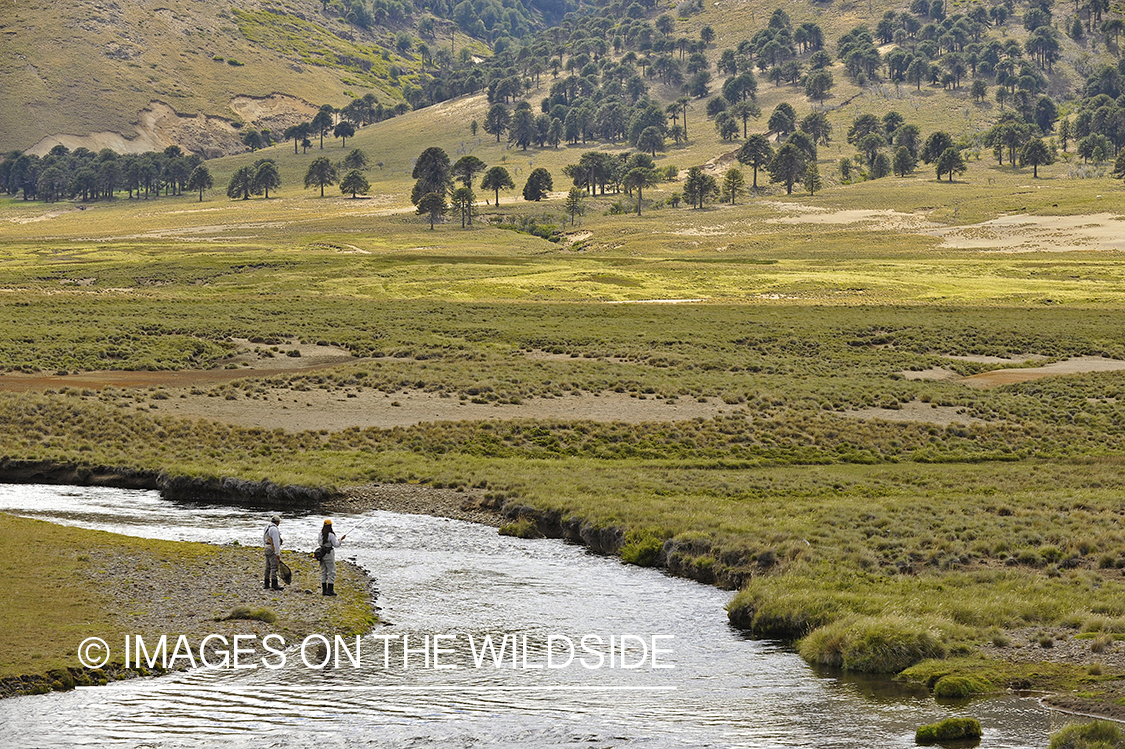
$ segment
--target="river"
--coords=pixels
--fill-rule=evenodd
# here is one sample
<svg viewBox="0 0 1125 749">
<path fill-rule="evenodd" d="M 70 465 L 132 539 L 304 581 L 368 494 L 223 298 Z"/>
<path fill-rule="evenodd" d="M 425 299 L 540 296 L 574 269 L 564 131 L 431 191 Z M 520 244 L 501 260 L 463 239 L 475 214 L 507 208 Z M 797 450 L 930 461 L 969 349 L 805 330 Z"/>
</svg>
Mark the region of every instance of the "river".
<svg viewBox="0 0 1125 749">
<path fill-rule="evenodd" d="M 440 518 L 374 512 L 333 518 L 342 532 L 355 527 L 339 555 L 357 561 L 378 579 L 380 616 L 389 623 L 361 642 L 363 657 L 357 669 L 344 653 L 340 668 L 307 668 L 293 647 L 281 669 L 198 669 L 174 675 L 0 701 L 0 736 L 24 746 L 235 747 L 562 747 L 913 747 L 916 727 L 952 716 L 976 716 L 985 730 L 981 747 L 1044 747 L 1062 719 L 1029 697 L 1006 696 L 942 705 L 925 693 L 901 688 L 885 679 L 854 678 L 816 672 L 780 643 L 750 640 L 727 624 L 724 609 L 730 593 L 622 563 L 555 540 L 523 540 L 499 536 L 493 528 Z M 161 539 L 256 544 L 271 512 L 226 506 L 168 502 L 152 491 L 0 484 L 0 510 L 65 524 Z M 322 517 L 286 515 L 282 527 L 288 548 L 311 548 Z M 501 668 L 475 659 L 487 634 L 497 646 L 506 635 L 520 647 L 513 665 L 510 647 Z M 611 669 L 609 639 L 625 637 L 624 668 L 617 648 Z M 426 647 L 438 634 L 443 652 L 436 668 Z M 549 637 L 554 667 L 545 669 Z M 403 669 L 403 637 L 410 649 Z"/>
</svg>

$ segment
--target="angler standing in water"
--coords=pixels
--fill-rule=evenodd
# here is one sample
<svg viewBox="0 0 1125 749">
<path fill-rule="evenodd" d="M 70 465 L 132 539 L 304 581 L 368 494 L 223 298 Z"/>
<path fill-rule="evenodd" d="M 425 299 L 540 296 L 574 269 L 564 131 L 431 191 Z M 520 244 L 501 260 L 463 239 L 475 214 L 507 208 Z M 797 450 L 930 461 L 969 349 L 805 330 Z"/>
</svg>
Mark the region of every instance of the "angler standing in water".
<svg viewBox="0 0 1125 749">
<path fill-rule="evenodd" d="M 334 549 L 340 546 L 347 534 L 337 537 L 333 531 L 331 519 L 326 519 L 321 529 L 319 542 L 318 557 L 321 566 L 322 596 L 335 596 L 334 586 L 335 578 L 335 564 Z"/>
</svg>

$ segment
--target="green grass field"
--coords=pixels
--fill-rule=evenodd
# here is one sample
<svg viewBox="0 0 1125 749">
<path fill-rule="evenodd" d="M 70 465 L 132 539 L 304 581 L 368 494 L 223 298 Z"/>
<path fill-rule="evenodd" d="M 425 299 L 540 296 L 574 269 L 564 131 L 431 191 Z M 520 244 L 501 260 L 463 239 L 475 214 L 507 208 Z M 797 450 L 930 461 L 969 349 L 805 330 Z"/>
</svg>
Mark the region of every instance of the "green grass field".
<svg viewBox="0 0 1125 749">
<path fill-rule="evenodd" d="M 346 348 L 365 361 L 311 374 L 269 374 L 212 388 L 213 395 L 267 408 L 263 388 L 432 392 L 494 404 L 615 392 L 641 399 L 709 399 L 730 407 L 716 419 L 636 425 L 567 421 L 421 424 L 415 427 L 297 432 L 246 428 L 160 416 L 165 389 L 97 391 L 74 388 L 0 396 L 0 456 L 335 487 L 390 480 L 486 490 L 510 504 L 627 532 L 621 556 L 709 582 L 746 581 L 731 616 L 760 635 L 804 636 L 808 660 L 870 670 L 900 670 L 900 662 L 869 657 L 873 641 L 914 643 L 916 657 L 966 654 L 1001 630 L 1037 626 L 1125 633 L 1122 577 L 1125 542 L 1117 525 L 1125 442 L 1125 374 L 1108 372 L 1053 378 L 985 390 L 907 375 L 938 367 L 963 376 L 1005 366 L 978 357 L 1041 356 L 1052 362 L 1085 355 L 1125 359 L 1125 306 L 1119 252 L 1090 243 L 1068 252 L 1045 251 L 1066 232 L 1046 233 L 1047 246 L 1024 252 L 946 246 L 943 231 L 995 232 L 979 223 L 1007 215 L 1074 217 L 1125 213 L 1119 181 L 1071 178 L 1066 162 L 1031 173 L 977 161 L 952 185 L 925 173 L 786 196 L 774 186 L 734 206 L 648 207 L 642 216 L 606 214 L 621 195 L 587 200 L 587 214 L 556 243 L 489 224 L 501 217 L 530 217 L 562 226 L 561 199 L 485 206 L 472 230 L 450 221 L 433 230 L 409 209 L 410 165 L 422 141 L 442 144 L 455 158 L 481 99 L 421 117 L 419 112 L 366 128 L 349 144 L 369 151 L 373 196 L 356 201 L 297 187 L 310 154 L 274 147 L 285 185 L 271 200 L 230 201 L 215 194 L 73 206 L 0 201 L 0 362 L 24 374 L 109 369 L 203 369 L 221 365 L 240 339 L 326 343 Z M 548 166 L 557 176 L 582 148 L 517 152 L 483 138 L 470 150 L 491 165 Z M 916 404 L 959 412 L 951 424 L 857 419 L 851 411 L 879 406 L 892 413 Z M 857 222 L 809 223 L 800 217 L 860 209 L 897 212 Z M 212 163 L 217 183 L 261 153 Z M 658 160 L 687 167 L 703 154 L 689 149 Z M 704 299 L 680 305 L 638 303 L 665 299 Z M 332 141 L 324 151 L 336 159 L 347 153 Z M 672 187 L 645 192 L 659 204 Z"/>
</svg>

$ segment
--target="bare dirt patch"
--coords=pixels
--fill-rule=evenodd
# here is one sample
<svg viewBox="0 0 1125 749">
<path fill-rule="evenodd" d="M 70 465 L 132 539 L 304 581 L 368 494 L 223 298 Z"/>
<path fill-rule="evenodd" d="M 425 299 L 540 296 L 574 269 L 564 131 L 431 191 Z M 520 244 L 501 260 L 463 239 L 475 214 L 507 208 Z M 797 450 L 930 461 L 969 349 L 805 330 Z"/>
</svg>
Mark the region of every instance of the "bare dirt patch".
<svg viewBox="0 0 1125 749">
<path fill-rule="evenodd" d="M 287 389 L 266 389 L 252 397 L 239 396 L 231 400 L 217 394 L 192 394 L 188 391 L 168 391 L 169 398 L 141 406 L 158 414 L 187 418 L 204 418 L 251 427 L 280 428 L 292 431 L 407 427 L 426 422 L 509 420 L 547 420 L 643 423 L 709 418 L 734 408 L 718 402 L 701 403 L 694 400 L 669 401 L 637 398 L 615 393 L 530 399 L 520 404 L 497 404 L 475 403 L 442 394 L 412 391 L 392 395 L 377 391 L 360 391 L 350 388 L 343 391 L 295 391 Z"/>
<path fill-rule="evenodd" d="M 900 373 L 906 380 L 929 381 L 944 381 L 961 379 L 958 373 L 943 367 L 934 367 L 926 370 L 916 371 L 905 370 Z"/>
<path fill-rule="evenodd" d="M 933 229 L 925 232 L 942 238 L 944 247 L 960 249 L 974 249 L 1015 252 L 1121 251 L 1125 249 L 1125 226 L 1119 216 L 1109 213 L 1077 216 L 1044 216 L 1022 215 L 1005 216 L 971 226 Z"/>
<path fill-rule="evenodd" d="M 877 419 L 898 422 L 919 422 L 947 426 L 955 423 L 968 424 L 985 423 L 981 420 L 965 415 L 963 409 L 952 406 L 940 406 L 915 400 L 904 404 L 898 409 L 875 408 L 875 407 L 848 411 L 844 415 L 864 420 Z"/>
<path fill-rule="evenodd" d="M 996 370 L 969 376 L 959 381 L 965 384 L 981 388 L 990 388 L 1002 385 L 1037 380 L 1045 377 L 1125 370 L 1125 361 L 1107 359 L 1102 357 L 1078 357 L 1040 367 Z"/>
</svg>

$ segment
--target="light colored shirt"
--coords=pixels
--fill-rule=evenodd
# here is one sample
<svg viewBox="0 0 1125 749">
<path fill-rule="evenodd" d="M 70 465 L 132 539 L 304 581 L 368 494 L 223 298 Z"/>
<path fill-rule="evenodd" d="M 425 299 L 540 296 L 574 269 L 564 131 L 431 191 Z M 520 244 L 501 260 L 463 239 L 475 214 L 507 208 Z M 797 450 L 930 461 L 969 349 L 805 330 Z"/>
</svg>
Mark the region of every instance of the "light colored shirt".
<svg viewBox="0 0 1125 749">
<path fill-rule="evenodd" d="M 266 549 L 273 549 L 275 554 L 279 556 L 281 551 L 282 543 L 278 526 L 270 522 L 263 535 L 263 544 Z"/>
</svg>

